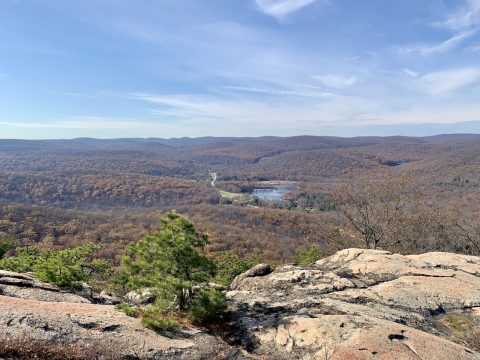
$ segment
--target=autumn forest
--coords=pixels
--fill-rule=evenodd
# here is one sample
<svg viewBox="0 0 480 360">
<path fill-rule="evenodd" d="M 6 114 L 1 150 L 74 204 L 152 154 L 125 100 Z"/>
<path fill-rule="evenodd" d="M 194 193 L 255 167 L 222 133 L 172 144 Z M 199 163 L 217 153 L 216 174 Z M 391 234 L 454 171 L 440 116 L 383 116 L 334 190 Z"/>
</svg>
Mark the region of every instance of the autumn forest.
<svg viewBox="0 0 480 360">
<path fill-rule="evenodd" d="M 480 135 L 452 135 L 419 138 L 399 137 L 376 137 L 346 138 L 305 136 L 301 137 L 138 139 L 101 140 L 88 138 L 40 141 L 0 140 L 0 239 L 12 239 L 17 247 L 34 246 L 60 249 L 88 243 L 101 244 L 100 255 L 115 265 L 127 244 L 140 239 L 157 228 L 159 220 L 170 208 L 188 216 L 211 237 L 211 244 L 204 250 L 213 255 L 228 251 L 242 256 L 256 254 L 266 261 L 276 263 L 292 261 L 299 250 L 314 246 L 322 257 L 345 247 L 373 247 L 408 253 L 442 250 L 480 255 Z M 276 191 L 275 199 L 262 195 Z"/>
</svg>

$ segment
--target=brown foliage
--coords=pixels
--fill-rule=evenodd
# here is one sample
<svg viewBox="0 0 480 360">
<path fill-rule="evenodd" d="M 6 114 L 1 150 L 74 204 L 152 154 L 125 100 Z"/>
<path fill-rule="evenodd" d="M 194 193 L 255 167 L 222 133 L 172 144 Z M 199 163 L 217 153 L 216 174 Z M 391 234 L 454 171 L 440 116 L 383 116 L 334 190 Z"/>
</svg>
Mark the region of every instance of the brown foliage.
<svg viewBox="0 0 480 360">
<path fill-rule="evenodd" d="M 104 244 L 102 255 L 114 263 L 129 242 L 140 239 L 155 228 L 163 213 L 173 208 L 192 217 L 201 229 L 211 234 L 213 243 L 207 251 L 214 252 L 229 250 L 241 254 L 260 253 L 264 261 L 283 262 L 291 259 L 296 248 L 316 244 L 322 249 L 322 255 L 328 255 L 342 247 L 378 245 L 389 250 L 408 253 L 438 250 L 480 254 L 480 217 L 478 192 L 480 181 L 480 140 L 473 136 L 418 138 L 350 138 L 306 137 L 243 139 L 220 138 L 186 139 L 126 139 L 108 140 L 80 139 L 60 141 L 24 141 L 0 140 L 0 237 L 13 236 L 17 245 L 39 244 L 45 247 L 65 248 L 90 242 Z M 217 187 L 234 192 L 250 191 L 257 181 L 270 179 L 299 181 L 297 191 L 289 195 L 285 205 L 261 204 L 259 208 L 236 205 L 220 205 L 220 194 L 209 185 L 209 172 L 218 172 Z M 352 225 L 329 209 L 333 192 L 339 194 L 340 209 L 354 219 Z M 405 168 L 410 171 L 409 182 L 399 181 Z"/>
</svg>

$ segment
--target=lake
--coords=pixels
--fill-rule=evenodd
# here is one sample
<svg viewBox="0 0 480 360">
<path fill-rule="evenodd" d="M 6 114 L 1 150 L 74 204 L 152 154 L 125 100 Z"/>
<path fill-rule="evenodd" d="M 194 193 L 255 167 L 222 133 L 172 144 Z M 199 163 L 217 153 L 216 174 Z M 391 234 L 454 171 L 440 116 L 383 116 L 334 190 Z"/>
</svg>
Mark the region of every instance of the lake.
<svg viewBox="0 0 480 360">
<path fill-rule="evenodd" d="M 283 199 L 283 195 L 293 190 L 292 186 L 287 184 L 277 184 L 279 185 L 274 185 L 267 187 L 260 187 L 253 190 L 252 194 L 262 200 L 269 201 L 279 201 Z"/>
</svg>

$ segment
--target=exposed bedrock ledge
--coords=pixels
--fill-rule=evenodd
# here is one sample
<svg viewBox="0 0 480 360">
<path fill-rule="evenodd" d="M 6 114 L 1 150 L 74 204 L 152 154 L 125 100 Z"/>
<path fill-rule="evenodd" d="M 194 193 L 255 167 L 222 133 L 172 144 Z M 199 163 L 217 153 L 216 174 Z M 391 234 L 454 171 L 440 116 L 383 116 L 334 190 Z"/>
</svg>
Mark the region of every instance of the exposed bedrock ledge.
<svg viewBox="0 0 480 360">
<path fill-rule="evenodd" d="M 463 325 L 476 326 L 480 325 L 480 258 L 446 253 L 433 253 L 411 256 L 404 256 L 383 251 L 347 249 L 307 266 L 282 265 L 273 270 L 266 264 L 258 265 L 236 278 L 227 294 L 228 304 L 232 317 L 231 323 L 224 327 L 231 345 L 203 329 L 185 327 L 172 333 L 157 333 L 142 327 L 138 319 L 128 317 L 110 305 L 91 304 L 92 296 L 71 293 L 38 281 L 30 274 L 22 274 L 0 271 L 0 333 L 4 339 L 50 345 L 69 345 L 107 349 L 119 359 L 259 359 L 266 360 L 299 359 L 360 360 L 364 359 L 461 360 L 480 359 L 480 353 L 465 346 L 445 320 L 449 317 Z"/>
<path fill-rule="evenodd" d="M 82 303 L 54 302 L 37 301 L 4 296 L 0 296 L 0 332 L 3 340 L 19 341 L 44 345 L 72 345 L 89 348 L 101 349 L 115 359 L 247 359 L 240 349 L 229 346 L 219 339 L 201 329 L 184 328 L 172 333 L 160 334 L 142 327 L 138 319 L 129 317 L 118 311 L 113 306 Z"/>
<path fill-rule="evenodd" d="M 480 359 L 480 354 L 452 341 L 453 337 L 440 320 L 446 313 L 465 314 L 477 320 L 475 308 L 480 306 L 480 258 L 471 256 L 437 252 L 411 256 L 404 256 L 383 251 L 358 249 L 346 249 L 308 266 L 280 266 L 267 275 L 242 277 L 235 280 L 235 288 L 228 292 L 229 306 L 234 314 L 241 333 L 239 340 L 252 352 L 259 355 L 276 354 L 276 358 L 295 359 L 325 358 L 325 349 L 332 352 L 328 358 L 335 359 L 376 359 L 380 358 L 423 359 Z"/>
</svg>

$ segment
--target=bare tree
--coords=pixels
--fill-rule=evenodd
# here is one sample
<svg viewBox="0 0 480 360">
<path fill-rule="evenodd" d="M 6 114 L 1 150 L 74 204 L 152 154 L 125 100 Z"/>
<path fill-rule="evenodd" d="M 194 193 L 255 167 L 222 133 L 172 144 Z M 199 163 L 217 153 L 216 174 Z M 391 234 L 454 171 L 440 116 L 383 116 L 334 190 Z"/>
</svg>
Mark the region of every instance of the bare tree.
<svg viewBox="0 0 480 360">
<path fill-rule="evenodd" d="M 391 238 L 394 233 L 395 226 L 408 206 L 410 206 L 419 195 L 420 193 L 418 189 L 410 176 L 406 174 L 400 175 L 393 175 L 387 172 L 381 172 L 376 174 L 363 175 L 359 175 L 349 182 L 339 187 L 337 198 L 337 210 L 345 217 L 355 230 L 360 233 L 367 248 L 376 249 L 379 244 L 387 242 Z"/>
<path fill-rule="evenodd" d="M 396 221 L 390 235 L 388 243 L 389 250 L 398 251 L 402 253 L 421 253 L 429 251 L 457 251 L 457 237 L 452 216 L 442 208 L 434 207 L 431 203 L 419 202 L 415 201 L 415 206 L 407 212 L 403 213 Z"/>
<path fill-rule="evenodd" d="M 457 238 L 457 246 L 466 252 L 473 255 L 480 255 L 480 190 L 477 190 L 475 193 L 459 202 L 456 210 L 453 216 L 454 231 Z"/>
</svg>

